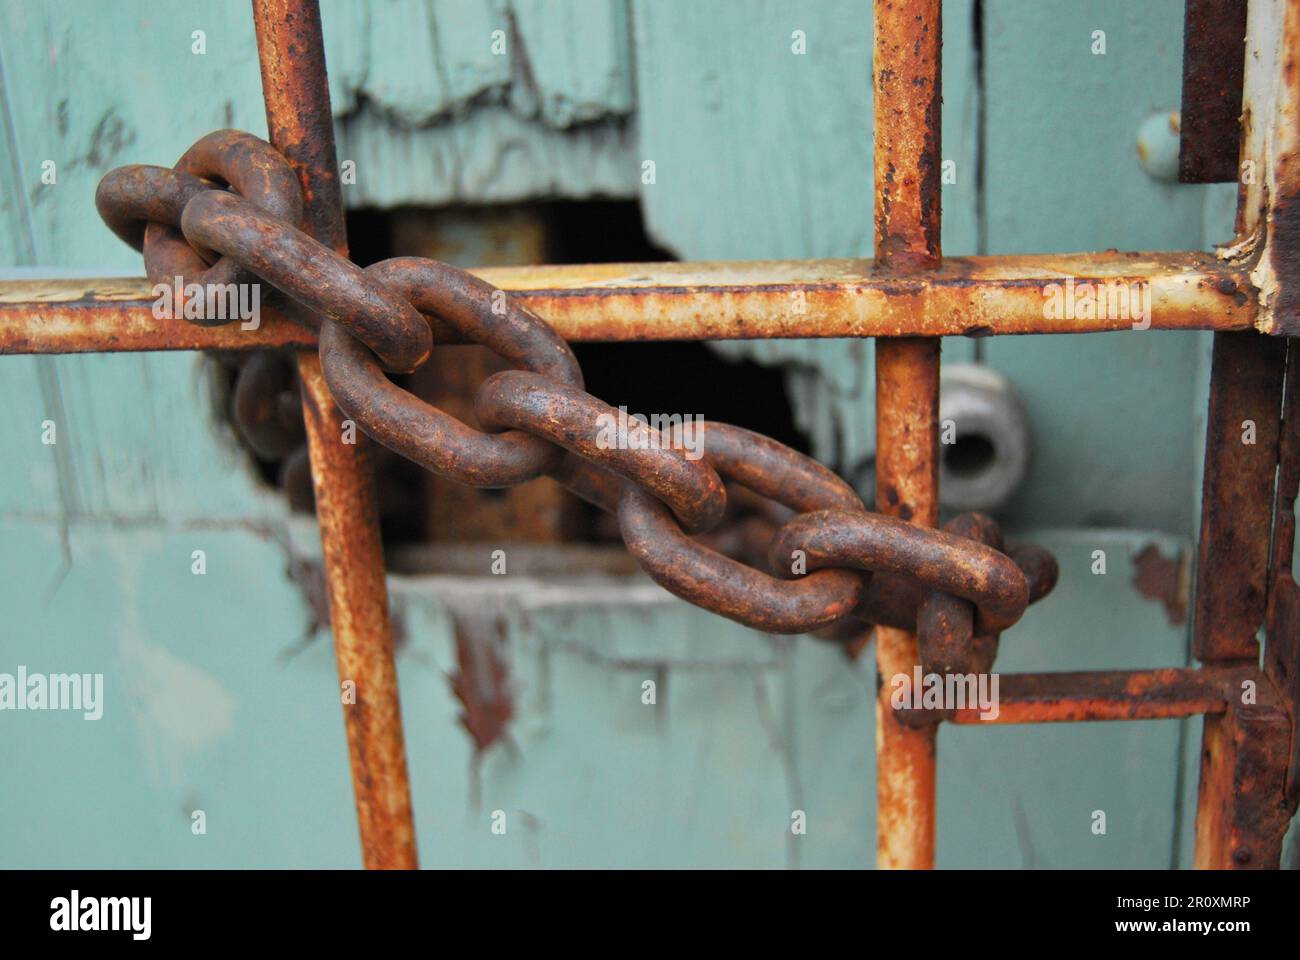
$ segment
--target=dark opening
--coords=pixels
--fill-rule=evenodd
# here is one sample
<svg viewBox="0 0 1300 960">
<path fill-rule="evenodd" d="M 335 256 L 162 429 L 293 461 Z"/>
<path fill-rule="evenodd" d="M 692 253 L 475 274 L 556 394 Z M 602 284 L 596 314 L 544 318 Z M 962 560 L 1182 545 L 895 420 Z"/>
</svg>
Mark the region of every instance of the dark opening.
<svg viewBox="0 0 1300 960">
<path fill-rule="evenodd" d="M 626 405 L 630 414 L 695 414 L 755 430 L 807 453 L 807 438 L 795 428 L 781 369 L 749 361 L 732 362 L 700 342 L 673 341 L 642 343 L 579 343 L 572 346 L 583 369 L 587 391 L 614 406 Z M 654 245 L 645 233 L 639 205 L 633 202 L 552 203 L 545 208 L 551 225 L 548 261 L 556 264 L 666 261 L 676 259 L 667 251 Z"/>
<path fill-rule="evenodd" d="M 984 435 L 972 433 L 959 437 L 955 443 L 947 446 L 945 450 L 944 460 L 947 467 L 955 476 L 973 476 L 987 469 L 993 462 L 996 452 L 994 445 Z"/>
</svg>

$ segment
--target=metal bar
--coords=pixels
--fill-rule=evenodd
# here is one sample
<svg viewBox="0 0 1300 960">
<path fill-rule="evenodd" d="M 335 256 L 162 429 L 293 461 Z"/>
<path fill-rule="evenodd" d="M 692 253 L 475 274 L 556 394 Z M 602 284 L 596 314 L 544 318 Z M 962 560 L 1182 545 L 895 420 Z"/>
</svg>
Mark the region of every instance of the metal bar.
<svg viewBox="0 0 1300 960">
<path fill-rule="evenodd" d="M 1278 869 L 1282 844 L 1294 807 L 1284 802 L 1290 734 L 1289 716 L 1272 695 L 1269 684 L 1258 685 L 1259 702 L 1245 705 L 1233 699 L 1224 713 L 1205 717 L 1201 755 L 1202 759 L 1196 823 L 1194 865 L 1197 869 Z"/>
<path fill-rule="evenodd" d="M 1266 619 L 1266 641 L 1264 655 L 1264 672 L 1277 686 L 1291 720 L 1291 753 L 1288 765 L 1287 798 L 1293 809 L 1300 800 L 1300 584 L 1296 578 L 1296 504 L 1300 489 L 1300 340 L 1291 340 L 1287 366 L 1285 396 L 1274 511 L 1272 560 L 1270 564 Z"/>
<path fill-rule="evenodd" d="M 1256 327 L 1271 335 L 1300 336 L 1300 72 L 1293 57 L 1300 46 L 1300 0 L 1252 0 L 1247 9 L 1247 36 L 1243 91 L 1243 126 L 1237 230 L 1239 241 L 1231 255 L 1254 258 L 1251 287 L 1257 289 L 1260 306 Z"/>
<path fill-rule="evenodd" d="M 1262 601 L 1247 591 L 1247 578 L 1257 587 L 1272 517 L 1264 518 L 1274 485 L 1269 460 L 1277 464 L 1281 450 L 1294 448 L 1291 419 L 1277 435 L 1281 390 L 1277 354 L 1221 337 L 1216 338 L 1215 370 L 1208 439 L 1218 447 L 1207 452 L 1202 561 L 1198 582 L 1210 595 L 1198 601 L 1197 652 L 1252 657 L 1256 644 L 1244 632 L 1257 623 Z M 1251 280 L 1261 302 L 1257 327 L 1271 334 L 1292 335 L 1300 331 L 1300 217 L 1298 157 L 1300 153 L 1300 71 L 1295 70 L 1294 51 L 1300 43 L 1300 0 L 1255 0 L 1248 5 L 1237 248 L 1232 255 L 1255 257 Z M 1205 717 L 1196 826 L 1195 865 L 1204 868 L 1277 867 L 1284 832 L 1295 805 L 1286 792 L 1297 703 L 1279 698 L 1279 685 L 1286 692 L 1286 662 L 1276 671 L 1270 655 L 1265 681 L 1244 688 L 1230 699 L 1225 714 Z M 1265 407 L 1273 450 L 1252 454 L 1231 434 L 1231 416 L 1252 419 L 1253 407 Z M 1228 568 L 1236 557 L 1224 556 L 1225 526 L 1243 521 L 1262 542 L 1241 546 L 1247 570 L 1234 573 Z M 1282 603 L 1277 570 L 1269 571 L 1263 609 L 1270 628 Z M 1288 475 L 1284 465 L 1275 503 L 1283 504 Z M 1237 507 L 1247 512 L 1243 518 L 1215 515 Z M 1287 647 L 1270 636 L 1266 647 Z M 1295 646 L 1295 626 L 1289 624 L 1290 645 Z M 1273 537 L 1285 536 L 1285 521 Z M 1226 616 L 1222 629 L 1213 618 Z"/>
<path fill-rule="evenodd" d="M 1252 332 L 1215 334 L 1207 425 L 1195 606 L 1194 650 L 1196 658 L 1205 663 L 1237 660 L 1259 662 L 1258 632 L 1264 622 L 1274 484 L 1277 469 L 1286 341 Z"/>
<path fill-rule="evenodd" d="M 905 274 L 935 270 L 940 264 L 940 116 L 941 0 L 875 0 L 873 69 L 874 93 L 875 259 L 881 267 Z M 939 340 L 912 338 L 876 341 L 877 509 L 925 527 L 938 525 L 938 416 Z M 911 675 L 920 658 L 915 634 L 881 626 L 876 631 L 878 675 L 884 680 L 877 698 L 877 867 L 927 869 L 934 867 L 936 726 L 917 728 L 906 726 L 890 704 L 888 679 L 900 673 Z"/>
<path fill-rule="evenodd" d="M 298 354 L 304 409 L 329 596 L 331 623 L 340 682 L 364 866 L 368 868 L 416 868 L 417 856 L 374 484 L 364 440 L 346 444 L 342 420 L 328 391 L 315 352 Z M 288 158 L 304 187 L 306 230 L 346 256 L 347 247 L 339 185 L 319 10 L 316 0 L 252 0 L 271 143 Z"/>
<path fill-rule="evenodd" d="M 1179 180 L 1184 183 L 1237 182 L 1240 148 L 1243 74 L 1245 62 L 1246 0 L 1185 0 L 1183 63 L 1180 126 Z"/>
<path fill-rule="evenodd" d="M 1049 300 L 1069 281 L 1075 290 L 1149 290 L 1150 329 L 1246 330 L 1254 325 L 1258 308 L 1247 267 L 1229 264 L 1202 253 L 1097 254 L 948 258 L 939 269 L 919 277 L 906 268 L 857 260 L 579 265 L 480 269 L 474 273 L 509 291 L 571 341 L 717 340 L 804 337 L 1074 333 L 1132 329 L 1136 321 L 1124 311 L 1049 316 Z M 271 305 L 262 305 L 259 328 L 246 331 L 237 323 L 211 328 L 154 316 L 152 284 L 141 279 L 0 281 L 0 354 L 60 353 L 208 349 L 257 349 L 314 344 L 315 335 L 291 323 Z"/>
<path fill-rule="evenodd" d="M 999 675 L 997 716 L 983 716 L 977 705 L 953 711 L 947 719 L 955 723 L 973 725 L 1160 719 L 1179 718 L 1223 712 L 1240 678 L 1260 679 L 1256 671 L 1170 668 L 1151 670 Z"/>
</svg>

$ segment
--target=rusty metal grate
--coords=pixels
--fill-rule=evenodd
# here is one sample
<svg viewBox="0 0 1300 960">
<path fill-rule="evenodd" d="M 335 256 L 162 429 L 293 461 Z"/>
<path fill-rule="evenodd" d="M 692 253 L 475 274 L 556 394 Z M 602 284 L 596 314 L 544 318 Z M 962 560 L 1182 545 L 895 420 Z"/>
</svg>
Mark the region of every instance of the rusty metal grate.
<svg viewBox="0 0 1300 960">
<path fill-rule="evenodd" d="M 1185 66 L 1190 94 L 1214 101 L 1189 125 L 1221 134 L 1201 153 L 1184 148 L 1186 177 L 1222 178 L 1225 152 L 1239 148 L 1237 237 L 1216 255 L 1188 252 L 944 258 L 940 248 L 941 0 L 874 0 L 875 260 L 854 260 L 537 267 L 478 271 L 568 340 L 647 340 L 794 337 L 877 337 L 877 509 L 923 528 L 937 525 L 939 337 L 946 335 L 1048 334 L 1141 328 L 1215 330 L 1195 619 L 1196 669 L 1003 676 L 999 723 L 1205 717 L 1196 837 L 1197 867 L 1277 867 L 1283 833 L 1300 797 L 1300 589 L 1290 568 L 1300 470 L 1300 363 L 1291 338 L 1300 334 L 1300 0 L 1253 0 L 1246 14 L 1241 138 L 1222 136 L 1236 87 Z M 344 708 L 364 861 L 371 868 L 416 866 L 416 850 L 376 506 L 365 446 L 327 442 L 342 426 L 316 351 L 316 334 L 270 309 L 256 331 L 154 319 L 149 283 L 128 280 L 95 283 L 27 281 L 0 284 L 0 354 L 300 348 L 297 354 L 339 672 L 367 691 L 363 708 Z M 304 190 L 306 232 L 346 257 L 320 21 L 316 0 L 253 0 L 270 142 L 288 161 Z M 910 725 L 881 692 L 877 705 L 878 865 L 929 868 L 934 862 L 936 724 Z M 898 626 L 876 627 L 880 674 L 909 673 L 922 660 L 915 632 Z M 1188 14 L 1230 34 L 1241 29 L 1241 5 L 1189 2 Z M 1090 309 L 1046 310 L 1048 290 L 1066 285 L 1098 293 Z M 1140 325 L 1110 296 L 1135 288 L 1150 300 Z M 1257 443 L 1241 446 L 1238 432 L 1246 419 L 1259 425 Z M 1188 37 L 1188 58 L 1223 53 Z M 949 722 L 985 723 L 975 711 L 956 711 Z"/>
</svg>

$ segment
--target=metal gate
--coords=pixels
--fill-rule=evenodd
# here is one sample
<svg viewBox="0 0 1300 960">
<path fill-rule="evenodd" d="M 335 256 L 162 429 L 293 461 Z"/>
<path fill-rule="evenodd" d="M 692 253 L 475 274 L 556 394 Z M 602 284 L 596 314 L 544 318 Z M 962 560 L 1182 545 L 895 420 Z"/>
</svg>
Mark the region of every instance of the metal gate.
<svg viewBox="0 0 1300 960">
<path fill-rule="evenodd" d="M 1300 0 L 1189 1 L 1185 42 L 1182 174 L 1187 181 L 1239 181 L 1236 239 L 1213 255 L 1191 252 L 944 258 L 940 248 L 941 0 L 874 0 L 875 260 L 538 267 L 465 273 L 432 261 L 396 260 L 362 271 L 348 261 L 318 6 L 313 0 L 253 0 L 270 144 L 227 130 L 199 140 L 173 169 L 121 167 L 100 184 L 99 211 L 120 236 L 143 249 L 150 279 L 265 280 L 286 295 L 256 331 L 202 316 L 155 318 L 149 283 L 91 290 L 41 281 L 5 283 L 0 301 L 0 353 L 296 349 L 339 675 L 357 690 L 344 712 L 365 866 L 416 867 L 416 849 L 375 497 L 366 444 L 339 443 L 348 423 L 428 468 L 470 484 L 501 487 L 545 473 L 618 516 L 625 543 L 654 579 L 691 602 L 771 632 L 874 630 L 879 676 L 988 671 L 1001 633 L 1055 583 L 1055 562 L 1040 549 L 1008 545 L 988 518 L 966 514 L 938 527 L 939 337 L 1190 329 L 1215 331 L 1195 608 L 1195 669 L 1002 675 L 998 717 L 974 709 L 898 710 L 883 686 L 877 697 L 878 865 L 923 868 L 934 865 L 935 739 L 940 725 L 1205 717 L 1196 836 L 1197 867 L 1278 867 L 1283 835 L 1300 799 L 1300 590 L 1291 567 L 1300 471 L 1300 359 L 1291 345 L 1300 333 Z M 876 337 L 877 514 L 867 512 L 849 486 L 811 460 L 749 431 L 710 423 L 703 466 L 685 460 L 669 438 L 616 454 L 593 442 L 589 424 L 606 409 L 587 393 L 565 340 Z M 382 372 L 418 367 L 435 343 L 481 341 L 522 369 L 492 376 L 476 396 L 479 419 L 498 433 L 479 435 L 390 384 Z M 772 534 L 770 574 L 735 563 L 689 537 L 716 524 L 726 500 L 724 479 L 783 502 L 798 514 Z"/>
</svg>

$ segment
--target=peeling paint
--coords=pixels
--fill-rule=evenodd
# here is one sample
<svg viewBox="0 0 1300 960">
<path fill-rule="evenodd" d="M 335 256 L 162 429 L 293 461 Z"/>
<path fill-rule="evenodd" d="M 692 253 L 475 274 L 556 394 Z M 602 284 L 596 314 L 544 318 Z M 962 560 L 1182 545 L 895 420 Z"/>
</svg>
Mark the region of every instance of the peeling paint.
<svg viewBox="0 0 1300 960">
<path fill-rule="evenodd" d="M 1155 544 L 1148 544 L 1132 558 L 1135 572 L 1132 584 L 1140 595 L 1163 605 L 1170 625 L 1177 626 L 1186 622 L 1187 615 L 1189 587 L 1186 557 L 1180 553 L 1171 558 L 1166 558 Z"/>
</svg>

